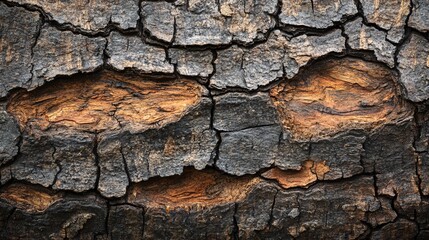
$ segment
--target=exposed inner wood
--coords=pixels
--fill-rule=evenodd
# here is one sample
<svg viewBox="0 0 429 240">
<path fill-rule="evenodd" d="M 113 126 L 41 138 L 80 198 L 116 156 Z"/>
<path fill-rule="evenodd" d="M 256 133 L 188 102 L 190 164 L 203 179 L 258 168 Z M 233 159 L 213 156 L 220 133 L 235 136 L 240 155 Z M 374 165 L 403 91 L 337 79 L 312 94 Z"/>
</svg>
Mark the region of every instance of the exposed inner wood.
<svg viewBox="0 0 429 240">
<path fill-rule="evenodd" d="M 300 171 L 293 170 L 289 170 L 285 171 L 278 168 L 273 168 L 263 173 L 262 176 L 268 179 L 273 179 L 277 181 L 284 189 L 296 187 L 308 187 L 311 183 L 316 182 L 319 178 L 319 180 L 323 180 L 325 174 L 330 170 L 328 166 L 326 166 L 324 162 L 315 162 L 311 160 L 307 160 L 309 161 L 305 161 Z"/>
<path fill-rule="evenodd" d="M 21 129 L 30 124 L 39 126 L 42 130 L 52 127 L 65 127 L 87 131 L 98 132 L 122 128 L 133 131 L 139 131 L 151 128 L 156 128 L 168 123 L 178 121 L 190 108 L 198 103 L 204 90 L 197 82 L 185 80 L 165 81 L 155 81 L 136 76 L 131 77 L 112 72 L 104 72 L 96 74 L 86 75 L 72 80 L 58 80 L 30 92 L 21 91 L 11 96 L 7 110 L 18 119 Z"/>
<path fill-rule="evenodd" d="M 39 188 L 21 184 L 14 184 L 5 188 L 0 194 L 0 198 L 6 201 L 23 210 L 30 212 L 43 212 L 53 204 L 63 198 L 59 195 L 54 193 L 47 190 L 40 190 Z"/>
<path fill-rule="evenodd" d="M 342 131 L 353 129 L 362 129 L 371 130 L 388 123 L 398 122 L 412 115 L 412 107 L 398 97 L 394 80 L 395 76 L 389 69 L 381 65 L 352 58 L 346 58 L 335 60 L 329 60 L 317 63 L 309 69 L 290 81 L 284 82 L 273 88 L 270 93 L 274 104 L 278 111 L 284 128 L 291 133 L 293 139 L 306 141 L 310 140 L 326 138 Z"/>
<path fill-rule="evenodd" d="M 159 206 L 161 205 L 173 208 L 178 207 L 183 207 L 195 205 L 204 206 L 212 206 L 224 203 L 234 202 L 244 198 L 252 186 L 260 182 L 260 178 L 248 176 L 244 177 L 235 177 L 224 174 L 214 170 L 206 170 L 200 171 L 193 169 L 186 169 L 182 175 L 163 178 L 153 178 L 148 181 L 133 185 L 129 194 L 128 201 L 134 203 L 141 203 L 147 206 Z"/>
</svg>

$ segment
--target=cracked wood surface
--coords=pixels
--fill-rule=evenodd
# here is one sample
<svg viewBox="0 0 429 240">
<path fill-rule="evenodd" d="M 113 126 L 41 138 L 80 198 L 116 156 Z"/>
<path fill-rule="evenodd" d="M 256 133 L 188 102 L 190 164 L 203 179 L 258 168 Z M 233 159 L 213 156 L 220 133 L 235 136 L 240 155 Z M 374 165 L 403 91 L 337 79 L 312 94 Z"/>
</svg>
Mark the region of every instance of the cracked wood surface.
<svg viewBox="0 0 429 240">
<path fill-rule="evenodd" d="M 364 239 L 429 239 L 429 129 L 428 125 L 429 67 L 428 2 L 421 0 L 372 1 L 266 0 L 80 1 L 0 0 L 0 239 Z"/>
</svg>

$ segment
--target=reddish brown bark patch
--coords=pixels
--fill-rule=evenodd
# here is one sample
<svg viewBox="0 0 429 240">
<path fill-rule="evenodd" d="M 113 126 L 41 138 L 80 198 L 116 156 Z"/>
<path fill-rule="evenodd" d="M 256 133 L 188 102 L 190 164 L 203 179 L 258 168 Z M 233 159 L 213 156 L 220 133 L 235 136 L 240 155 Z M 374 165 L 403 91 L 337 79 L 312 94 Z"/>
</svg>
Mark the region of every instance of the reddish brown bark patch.
<svg viewBox="0 0 429 240">
<path fill-rule="evenodd" d="M 173 208 L 179 207 L 196 206 L 215 206 L 224 203 L 230 203 L 245 198 L 247 193 L 251 190 L 253 186 L 262 181 L 260 178 L 248 176 L 244 177 L 235 177 L 224 174 L 214 170 L 208 170 L 198 171 L 194 169 L 186 169 L 182 175 L 163 178 L 155 178 L 148 181 L 133 185 L 128 198 L 128 202 L 144 204 L 146 206 L 152 206 L 156 207 L 161 205 Z"/>
<path fill-rule="evenodd" d="M 122 128 L 133 131 L 139 131 L 151 128 L 158 128 L 168 123 L 177 121 L 193 106 L 197 104 L 201 98 L 204 89 L 198 83 L 186 80 L 164 81 L 155 81 L 136 76 L 132 77 L 112 72 L 105 72 L 78 77 L 72 80 L 64 80 L 60 79 L 30 92 L 21 91 L 13 95 L 9 102 L 8 111 L 18 119 L 21 129 L 29 124 L 39 126 L 42 130 L 52 127 L 66 127 L 85 131 L 98 132 Z"/>
<path fill-rule="evenodd" d="M 323 180 L 325 174 L 329 171 L 329 167 L 323 162 L 316 162 L 309 160 L 305 161 L 300 171 L 292 170 L 287 170 L 285 171 L 278 168 L 273 168 L 263 173 L 262 176 L 268 179 L 273 179 L 277 181 L 282 187 L 286 189 L 296 187 L 308 187 L 311 183 L 316 182 L 319 178 L 319 180 Z"/>
<path fill-rule="evenodd" d="M 18 184 L 14 184 L 5 188 L 0 194 L 0 199 L 4 200 L 10 203 L 20 209 L 30 212 L 42 212 L 49 208 L 53 204 L 58 201 L 62 199 L 60 195 L 52 192 L 46 189 L 41 190 L 41 187 L 35 187 L 28 185 Z"/>
<path fill-rule="evenodd" d="M 284 82 L 273 88 L 270 93 L 274 104 L 278 111 L 284 128 L 289 131 L 295 140 L 311 140 L 326 138 L 340 132 L 352 129 L 362 129 L 371 130 L 385 124 L 398 122 L 412 115 L 412 107 L 398 97 L 394 80 L 396 76 L 387 68 L 378 64 L 350 58 L 335 60 L 329 60 L 317 63 L 309 69 L 291 81 Z"/>
</svg>

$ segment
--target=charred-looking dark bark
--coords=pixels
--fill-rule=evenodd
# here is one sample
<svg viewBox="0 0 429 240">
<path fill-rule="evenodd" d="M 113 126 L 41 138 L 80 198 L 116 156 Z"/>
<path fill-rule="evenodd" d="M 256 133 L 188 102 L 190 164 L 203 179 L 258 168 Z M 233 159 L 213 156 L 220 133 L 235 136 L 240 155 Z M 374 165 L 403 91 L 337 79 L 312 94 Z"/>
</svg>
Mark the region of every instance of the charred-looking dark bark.
<svg viewBox="0 0 429 240">
<path fill-rule="evenodd" d="M 422 0 L 273 0 L 59 1 L 37 0 L 0 0 L 0 239 L 354 239 L 429 239 L 429 2 Z"/>
</svg>

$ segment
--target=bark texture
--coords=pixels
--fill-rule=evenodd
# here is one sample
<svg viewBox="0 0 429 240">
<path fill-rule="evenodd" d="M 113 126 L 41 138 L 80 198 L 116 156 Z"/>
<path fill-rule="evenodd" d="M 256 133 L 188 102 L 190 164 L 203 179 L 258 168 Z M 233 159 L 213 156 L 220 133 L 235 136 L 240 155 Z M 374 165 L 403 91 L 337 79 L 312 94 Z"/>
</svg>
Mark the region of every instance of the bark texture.
<svg viewBox="0 0 429 240">
<path fill-rule="evenodd" d="M 368 239 L 428 239 L 429 233 L 429 2 L 422 0 L 334 0 L 247 0 L 99 1 L 0 0 L 0 239 Z"/>
</svg>

